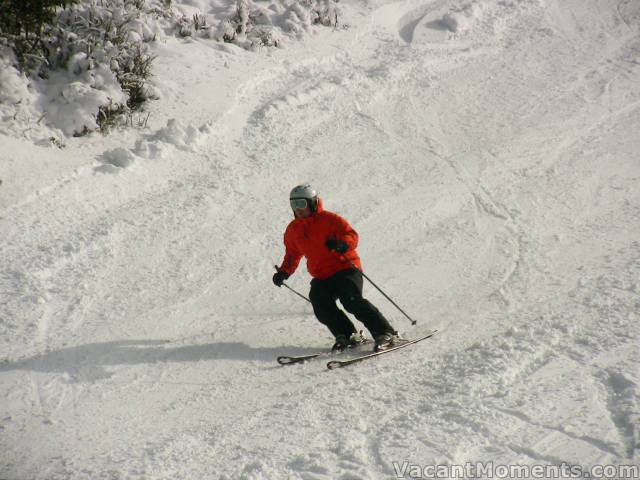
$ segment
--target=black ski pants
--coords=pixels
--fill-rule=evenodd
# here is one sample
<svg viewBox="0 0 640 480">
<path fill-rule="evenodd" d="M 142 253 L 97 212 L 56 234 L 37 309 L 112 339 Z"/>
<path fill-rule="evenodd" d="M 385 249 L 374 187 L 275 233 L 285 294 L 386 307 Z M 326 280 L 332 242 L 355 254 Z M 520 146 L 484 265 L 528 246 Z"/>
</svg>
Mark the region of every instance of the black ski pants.
<svg viewBox="0 0 640 480">
<path fill-rule="evenodd" d="M 338 298 L 345 310 L 353 315 L 364 324 L 374 338 L 382 333 L 395 333 L 394 329 L 378 309 L 362 296 L 363 284 L 363 275 L 358 269 L 353 268 L 341 271 L 326 279 L 315 279 L 311 281 L 310 299 L 316 316 L 320 322 L 327 326 L 334 336 L 343 335 L 349 336 L 357 331 L 349 317 L 335 304 Z"/>
</svg>

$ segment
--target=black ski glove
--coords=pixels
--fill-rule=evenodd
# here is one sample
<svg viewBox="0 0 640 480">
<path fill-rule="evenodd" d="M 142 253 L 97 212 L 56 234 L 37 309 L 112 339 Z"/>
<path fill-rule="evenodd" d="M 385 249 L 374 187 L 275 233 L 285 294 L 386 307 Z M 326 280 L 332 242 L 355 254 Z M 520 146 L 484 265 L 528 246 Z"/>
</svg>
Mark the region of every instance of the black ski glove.
<svg viewBox="0 0 640 480">
<path fill-rule="evenodd" d="M 275 274 L 274 274 L 272 279 L 274 284 L 279 287 L 281 287 L 282 286 L 284 281 L 289 278 L 289 274 L 283 271 L 278 270 Z"/>
<path fill-rule="evenodd" d="M 347 243 L 341 240 L 333 238 L 329 238 L 325 243 L 326 247 L 330 250 L 336 251 L 337 253 L 342 254 L 346 253 L 349 247 Z"/>
</svg>

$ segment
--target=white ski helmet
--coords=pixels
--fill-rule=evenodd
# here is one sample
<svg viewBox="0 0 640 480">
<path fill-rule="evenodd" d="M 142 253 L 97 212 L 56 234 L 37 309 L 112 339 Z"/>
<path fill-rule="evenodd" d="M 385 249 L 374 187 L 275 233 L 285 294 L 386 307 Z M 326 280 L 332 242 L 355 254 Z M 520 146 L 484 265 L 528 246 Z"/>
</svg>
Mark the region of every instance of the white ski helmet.
<svg viewBox="0 0 640 480">
<path fill-rule="evenodd" d="M 302 184 L 293 188 L 290 193 L 290 201 L 292 209 L 301 208 L 305 208 L 305 206 L 309 206 L 312 212 L 316 212 L 317 209 L 318 197 L 316 190 L 312 188 L 309 184 Z M 304 206 L 299 202 L 295 201 L 306 200 L 306 205 Z"/>
</svg>

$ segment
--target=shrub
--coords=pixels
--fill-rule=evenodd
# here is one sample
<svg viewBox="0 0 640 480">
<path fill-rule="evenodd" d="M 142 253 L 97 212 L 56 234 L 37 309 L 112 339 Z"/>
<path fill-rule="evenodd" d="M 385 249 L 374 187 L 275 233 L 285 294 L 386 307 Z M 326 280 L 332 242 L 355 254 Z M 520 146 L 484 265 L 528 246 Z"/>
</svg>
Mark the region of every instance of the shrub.
<svg viewBox="0 0 640 480">
<path fill-rule="evenodd" d="M 146 100 L 145 82 L 151 75 L 151 67 L 154 58 L 145 42 L 153 40 L 152 32 L 137 31 L 135 23 L 141 16 L 144 0 L 117 0 L 112 2 L 109 7 L 99 7 L 94 4 L 64 10 L 51 28 L 46 46 L 47 58 L 46 68 L 52 70 L 68 67 L 69 59 L 79 52 L 85 53 L 90 60 L 85 68 L 90 69 L 97 63 L 105 63 L 109 65 L 122 88 L 128 95 L 127 107 L 136 109 Z"/>
<path fill-rule="evenodd" d="M 246 48 L 251 48 L 257 46 L 280 46 L 285 32 L 289 34 L 298 35 L 310 29 L 312 25 L 337 26 L 339 13 L 337 6 L 337 0 L 296 0 L 291 2 L 279 12 L 270 11 L 254 3 L 250 0 L 237 0 L 234 13 L 219 25 L 217 37 L 223 41 L 237 44 Z"/>
<path fill-rule="evenodd" d="M 327 27 L 331 26 L 336 27 L 338 24 L 338 17 L 339 11 L 335 0 L 316 0 L 314 4 L 311 8 L 312 16 L 312 23 L 316 24 L 320 24 Z"/>
<path fill-rule="evenodd" d="M 150 76 L 153 59 L 147 44 L 156 37 L 141 18 L 144 14 L 145 0 L 114 0 L 100 4 L 65 0 L 0 0 L 0 38 L 16 52 L 17 66 L 34 80 L 43 97 L 39 102 L 45 111 L 47 123 L 62 130 L 66 135 L 81 135 L 97 128 L 104 129 L 113 124 L 117 116 L 138 109 L 149 97 L 147 82 Z"/>
<path fill-rule="evenodd" d="M 56 15 L 56 11 L 60 8 L 66 8 L 78 0 L 0 0 L 0 35 L 7 43 L 13 47 L 19 63 L 23 69 L 39 64 L 41 42 L 43 37 L 43 30 L 54 22 Z"/>
</svg>

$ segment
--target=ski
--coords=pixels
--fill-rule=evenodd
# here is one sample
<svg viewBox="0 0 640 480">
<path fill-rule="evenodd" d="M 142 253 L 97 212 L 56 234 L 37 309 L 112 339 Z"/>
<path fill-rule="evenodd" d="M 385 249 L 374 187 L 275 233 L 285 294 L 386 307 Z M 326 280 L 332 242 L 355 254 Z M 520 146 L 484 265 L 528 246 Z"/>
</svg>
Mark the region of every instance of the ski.
<svg viewBox="0 0 640 480">
<path fill-rule="evenodd" d="M 406 341 L 405 342 L 387 349 L 361 355 L 353 358 L 342 360 L 332 360 L 327 363 L 327 368 L 330 370 L 340 368 L 360 362 L 367 359 L 375 357 L 398 350 L 434 336 L 439 330 L 433 330 L 427 334 L 415 339 Z"/>
<path fill-rule="evenodd" d="M 302 355 L 296 356 L 277 356 L 277 362 L 281 365 L 290 365 L 299 363 L 303 362 L 319 357 L 338 355 L 345 353 L 357 351 L 363 346 L 373 343 L 373 340 L 369 339 L 365 339 L 363 343 L 352 347 L 348 347 L 347 349 L 340 352 L 324 351 L 311 354 Z"/>
<path fill-rule="evenodd" d="M 277 356 L 277 362 L 281 365 L 290 365 L 303 362 L 320 356 L 327 355 L 331 352 L 318 352 L 318 353 L 296 356 Z"/>
</svg>

